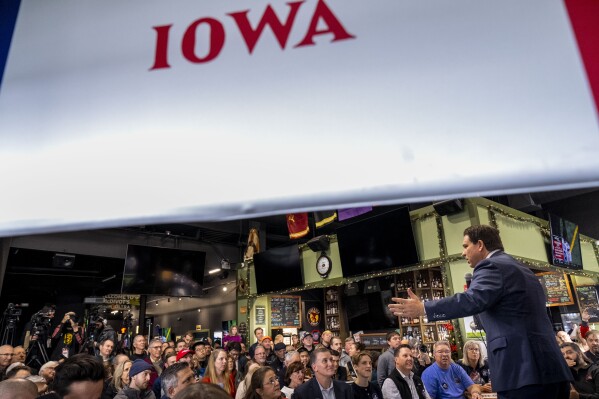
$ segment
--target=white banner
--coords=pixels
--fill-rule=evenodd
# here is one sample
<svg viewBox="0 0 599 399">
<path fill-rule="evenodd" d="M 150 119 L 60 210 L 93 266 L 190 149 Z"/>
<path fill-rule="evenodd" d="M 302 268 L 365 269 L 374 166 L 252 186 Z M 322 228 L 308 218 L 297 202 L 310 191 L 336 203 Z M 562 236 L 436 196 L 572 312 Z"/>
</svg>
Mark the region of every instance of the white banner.
<svg viewBox="0 0 599 399">
<path fill-rule="evenodd" d="M 428 0 L 364 1 L 351 0 L 259 1 L 112 1 L 22 0 L 0 90 L 0 236 L 139 223 L 220 220 L 300 210 L 314 210 L 362 204 L 382 204 L 487 194 L 595 186 L 599 183 L 599 132 L 594 105 L 568 17 L 561 0 L 457 1 Z"/>
</svg>

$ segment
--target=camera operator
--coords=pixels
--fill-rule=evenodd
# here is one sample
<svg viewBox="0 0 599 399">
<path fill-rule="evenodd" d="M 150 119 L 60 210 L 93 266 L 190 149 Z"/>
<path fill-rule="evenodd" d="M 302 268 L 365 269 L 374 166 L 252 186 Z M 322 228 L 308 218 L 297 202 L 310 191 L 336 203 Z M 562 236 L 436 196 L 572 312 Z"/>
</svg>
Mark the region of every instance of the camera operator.
<svg viewBox="0 0 599 399">
<path fill-rule="evenodd" d="M 47 354 L 47 350 L 50 344 L 49 333 L 51 322 L 55 314 L 55 309 L 53 305 L 45 305 L 42 309 L 32 316 L 30 322 L 26 325 L 24 345 L 27 350 L 26 365 L 33 367 L 37 369 L 42 365 L 49 360 Z"/>
<path fill-rule="evenodd" d="M 50 359 L 56 361 L 70 357 L 78 353 L 80 348 L 83 343 L 83 333 L 82 328 L 78 324 L 78 318 L 75 312 L 70 311 L 65 314 L 61 322 L 55 329 L 51 337 L 55 344 L 55 348 Z"/>
</svg>

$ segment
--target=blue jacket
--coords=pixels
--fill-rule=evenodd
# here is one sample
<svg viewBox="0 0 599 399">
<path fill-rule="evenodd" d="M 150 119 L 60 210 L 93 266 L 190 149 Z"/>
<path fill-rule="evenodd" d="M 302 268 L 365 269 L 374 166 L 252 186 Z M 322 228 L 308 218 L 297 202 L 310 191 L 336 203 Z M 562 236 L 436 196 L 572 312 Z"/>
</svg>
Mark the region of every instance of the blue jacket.
<svg viewBox="0 0 599 399">
<path fill-rule="evenodd" d="M 425 302 L 425 308 L 429 321 L 448 320 L 478 314 L 487 335 L 490 376 L 493 390 L 499 392 L 516 389 L 533 384 L 548 384 L 572 380 L 572 376 L 557 344 L 546 309 L 546 297 L 540 283 L 532 271 L 518 262 L 510 256 L 500 251 L 481 261 L 475 266 L 470 287 L 467 291 L 435 301 Z"/>
</svg>

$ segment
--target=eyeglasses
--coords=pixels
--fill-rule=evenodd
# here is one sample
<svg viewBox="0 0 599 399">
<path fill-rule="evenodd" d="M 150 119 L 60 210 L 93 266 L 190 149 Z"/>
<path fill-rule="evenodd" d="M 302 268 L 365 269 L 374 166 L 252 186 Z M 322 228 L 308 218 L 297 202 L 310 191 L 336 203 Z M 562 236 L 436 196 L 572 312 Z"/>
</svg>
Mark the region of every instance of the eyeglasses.
<svg viewBox="0 0 599 399">
<path fill-rule="evenodd" d="M 13 356 L 13 353 L 3 353 L 1 354 L 0 355 L 0 356 L 4 356 L 11 357 Z"/>
<path fill-rule="evenodd" d="M 437 350 L 436 353 L 439 354 L 449 354 L 452 352 L 448 350 Z"/>
<path fill-rule="evenodd" d="M 469 351 L 476 352 L 480 352 L 480 349 L 475 347 L 470 348 L 466 349 Z"/>
<path fill-rule="evenodd" d="M 153 347 L 149 347 L 149 349 L 161 349 L 161 346 L 155 346 Z"/>
<path fill-rule="evenodd" d="M 270 378 L 272 379 L 269 379 L 269 381 L 265 382 L 265 386 L 267 384 L 271 384 L 273 387 L 275 384 L 279 384 L 279 383 L 278 379 L 274 378 Z"/>
</svg>

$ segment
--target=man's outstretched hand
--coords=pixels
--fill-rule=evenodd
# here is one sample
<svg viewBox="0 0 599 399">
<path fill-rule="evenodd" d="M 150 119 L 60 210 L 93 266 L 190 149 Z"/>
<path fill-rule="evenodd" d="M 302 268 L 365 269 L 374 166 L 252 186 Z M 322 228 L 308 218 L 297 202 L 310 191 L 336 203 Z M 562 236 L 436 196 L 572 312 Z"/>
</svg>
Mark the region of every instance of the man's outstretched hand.
<svg viewBox="0 0 599 399">
<path fill-rule="evenodd" d="M 409 298 L 406 299 L 402 298 L 391 298 L 394 303 L 387 305 L 393 314 L 397 316 L 404 317 L 412 318 L 426 315 L 425 311 L 424 304 L 418 297 L 416 294 L 414 294 L 409 287 L 407 291 Z"/>
</svg>

